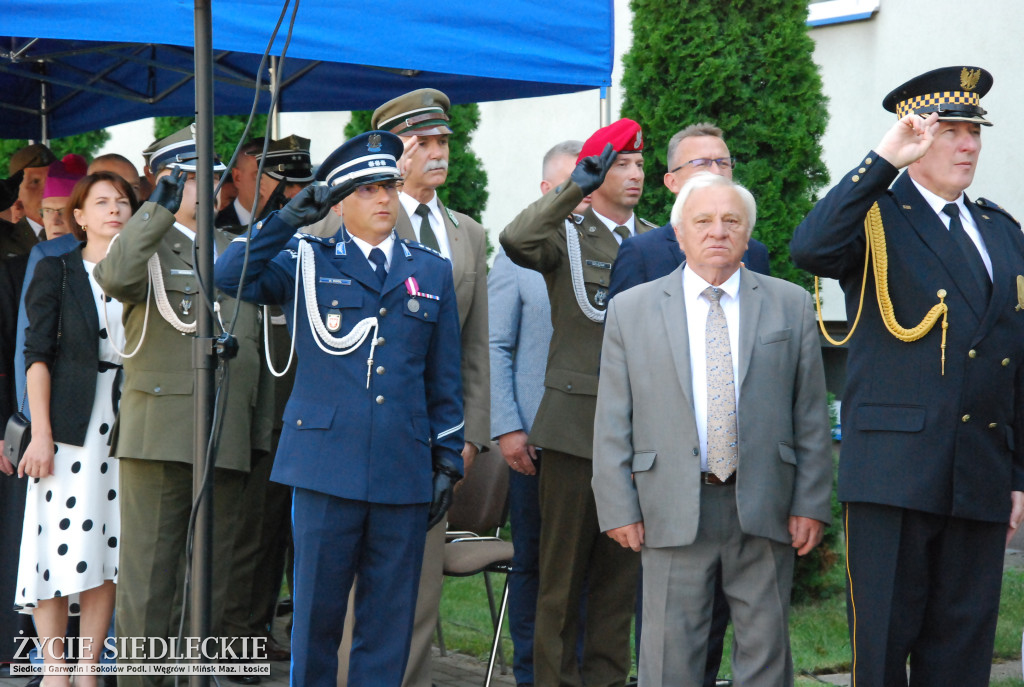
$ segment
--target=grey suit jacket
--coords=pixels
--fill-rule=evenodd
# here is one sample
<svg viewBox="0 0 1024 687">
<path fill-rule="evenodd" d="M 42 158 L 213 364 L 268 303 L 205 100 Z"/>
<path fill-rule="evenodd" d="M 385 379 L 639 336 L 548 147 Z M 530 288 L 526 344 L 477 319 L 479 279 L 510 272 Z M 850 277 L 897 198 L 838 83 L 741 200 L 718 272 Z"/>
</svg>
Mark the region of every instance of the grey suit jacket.
<svg viewBox="0 0 1024 687">
<path fill-rule="evenodd" d="M 688 336 L 680 266 L 667 276 L 619 294 L 611 303 L 606 321 L 595 427 L 593 484 L 602 531 L 641 521 L 645 524 L 645 544 L 651 547 L 683 546 L 695 541 L 700 513 L 700 450 L 693 405 Z M 792 514 L 829 522 L 832 467 L 824 375 L 813 305 L 808 293 L 798 286 L 741 268 L 740 304 L 737 506 L 742 532 L 789 544 L 788 519 Z"/>
<path fill-rule="evenodd" d="M 486 274 L 486 232 L 480 224 L 466 215 L 448 210 L 439 199 L 439 204 L 444 221 L 452 257 L 454 283 L 461 330 L 461 367 L 465 421 L 465 439 L 487 449 L 491 439 L 489 414 L 490 408 L 490 373 L 488 339 L 488 308 Z M 395 229 L 399 237 L 418 240 L 403 206 L 399 213 Z"/>
<path fill-rule="evenodd" d="M 493 438 L 521 429 L 529 434 L 543 394 L 547 355 L 552 332 L 550 304 L 544 279 L 538 272 L 514 265 L 503 250 L 499 250 L 488 276 L 489 323 L 491 380 L 491 433 Z"/>
</svg>

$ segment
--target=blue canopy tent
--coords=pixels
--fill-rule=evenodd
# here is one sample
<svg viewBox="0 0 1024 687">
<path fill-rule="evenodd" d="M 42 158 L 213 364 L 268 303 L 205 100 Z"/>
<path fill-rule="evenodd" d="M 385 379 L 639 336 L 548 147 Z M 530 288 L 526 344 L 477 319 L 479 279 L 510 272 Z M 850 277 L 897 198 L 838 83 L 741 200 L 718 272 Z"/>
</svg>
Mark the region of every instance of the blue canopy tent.
<svg viewBox="0 0 1024 687">
<path fill-rule="evenodd" d="M 387 0 L 371 5 L 325 0 L 301 0 L 284 66 L 280 71 L 281 111 L 367 110 L 407 90 L 428 86 L 442 89 L 457 103 L 540 96 L 609 86 L 613 51 L 613 16 L 611 0 L 565 0 L 556 4 L 543 0 L 509 0 L 501 4 L 467 0 L 426 3 L 416 0 Z M 44 138 L 59 137 L 146 117 L 194 112 L 193 2 L 181 0 L 29 0 L 6 5 L 0 46 L 0 138 Z M 212 28 L 215 114 L 242 114 L 250 111 L 260 56 L 279 17 L 283 0 L 216 0 L 212 4 Z M 265 72 L 261 81 L 263 113 L 269 108 L 269 79 Z M 271 53 L 280 54 L 288 26 L 286 19 Z"/>
</svg>

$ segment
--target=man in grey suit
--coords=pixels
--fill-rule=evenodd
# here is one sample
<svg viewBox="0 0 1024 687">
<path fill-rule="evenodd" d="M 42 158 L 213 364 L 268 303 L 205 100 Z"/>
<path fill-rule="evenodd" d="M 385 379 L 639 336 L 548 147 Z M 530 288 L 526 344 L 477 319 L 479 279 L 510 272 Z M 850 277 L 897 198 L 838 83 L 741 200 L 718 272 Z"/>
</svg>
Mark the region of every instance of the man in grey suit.
<svg viewBox="0 0 1024 687">
<path fill-rule="evenodd" d="M 698 686 L 703 681 L 715 575 L 719 566 L 734 625 L 733 676 L 744 687 L 793 685 L 788 636 L 788 611 L 794 561 L 792 546 L 802 556 L 817 546 L 830 515 L 831 459 L 824 375 L 812 302 L 803 288 L 744 269 L 740 262 L 756 218 L 756 205 L 749 191 L 720 176 L 700 173 L 684 185 L 673 207 L 672 223 L 687 261 L 669 275 L 619 294 L 611 303 L 606 321 L 595 424 L 593 484 L 601 529 L 623 546 L 642 552 L 644 581 L 643 634 L 640 667 L 641 684 Z"/>
<path fill-rule="evenodd" d="M 551 311 L 545 283 L 542 274 L 514 264 L 500 249 L 488 275 L 489 327 L 491 375 L 491 431 L 510 470 L 509 511 L 514 549 L 513 571 L 509 580 L 509 629 L 514 649 L 513 670 L 517 685 L 532 685 L 534 681 L 533 660 L 533 640 L 539 575 L 538 568 L 540 528 L 540 512 L 538 488 L 541 449 L 531 444 L 528 437 L 543 394 L 548 349 L 552 334 Z M 554 146 L 544 155 L 540 188 L 545 195 L 569 178 L 583 145 L 581 141 L 567 140 Z M 591 205 L 586 197 L 573 211 L 579 215 Z"/>
</svg>

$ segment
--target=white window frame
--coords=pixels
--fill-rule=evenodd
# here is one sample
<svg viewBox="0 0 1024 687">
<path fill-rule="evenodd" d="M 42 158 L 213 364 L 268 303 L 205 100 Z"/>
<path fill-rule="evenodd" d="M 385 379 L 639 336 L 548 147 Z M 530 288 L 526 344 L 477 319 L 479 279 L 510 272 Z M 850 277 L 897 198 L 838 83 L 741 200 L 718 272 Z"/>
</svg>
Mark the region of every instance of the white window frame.
<svg viewBox="0 0 1024 687">
<path fill-rule="evenodd" d="M 881 0 L 828 0 L 821 2 L 808 3 L 808 16 L 807 25 L 813 27 L 839 23 L 857 21 L 871 18 L 873 14 L 879 10 Z"/>
</svg>

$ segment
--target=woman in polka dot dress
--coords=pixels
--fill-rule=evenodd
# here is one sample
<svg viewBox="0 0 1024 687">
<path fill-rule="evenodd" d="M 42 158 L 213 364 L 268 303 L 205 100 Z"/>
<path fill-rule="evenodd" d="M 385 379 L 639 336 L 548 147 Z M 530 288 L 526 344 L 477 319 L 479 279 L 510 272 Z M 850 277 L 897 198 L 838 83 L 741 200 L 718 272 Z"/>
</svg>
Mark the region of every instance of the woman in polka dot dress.
<svg viewBox="0 0 1024 687">
<path fill-rule="evenodd" d="M 33 615 L 39 636 L 46 639 L 44 659 L 47 664 L 64 664 L 62 641 L 69 613 L 80 613 L 83 650 L 91 638 L 92 656 L 77 656 L 79 663 L 97 663 L 113 610 L 118 561 L 119 514 L 117 461 L 107 456 L 120 390 L 120 354 L 124 344 L 120 303 L 106 300 L 92 276 L 93 266 L 106 255 L 107 247 L 136 209 L 137 202 L 129 185 L 117 175 L 101 172 L 84 177 L 73 189 L 68 204 L 72 230 L 85 243 L 66 255 L 41 259 L 25 298 L 29 322 L 25 350 L 28 401 L 32 419 L 32 439 L 19 468 L 19 476 L 29 476 L 15 604 L 16 609 Z M 67 676 L 46 676 L 44 685 L 68 685 Z M 79 676 L 76 685 L 95 685 L 96 676 Z"/>
</svg>

